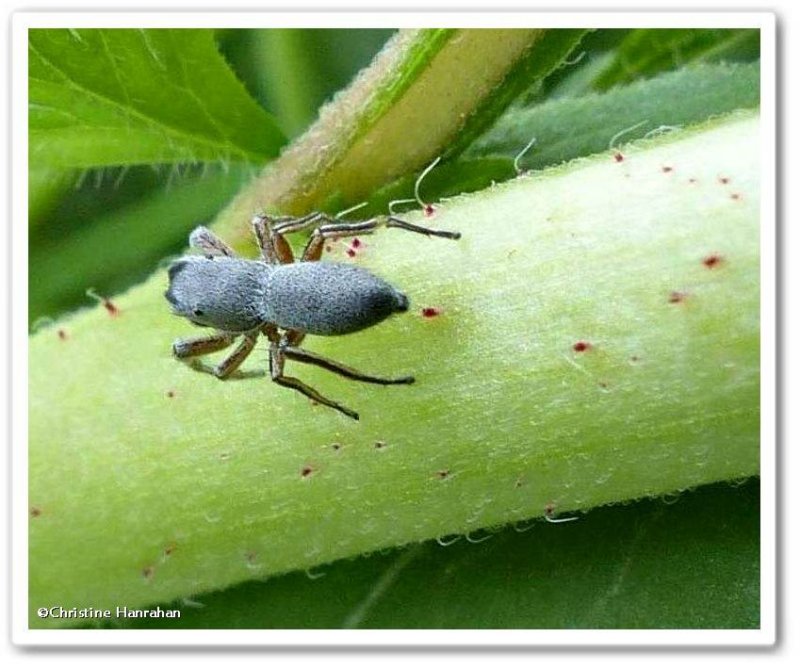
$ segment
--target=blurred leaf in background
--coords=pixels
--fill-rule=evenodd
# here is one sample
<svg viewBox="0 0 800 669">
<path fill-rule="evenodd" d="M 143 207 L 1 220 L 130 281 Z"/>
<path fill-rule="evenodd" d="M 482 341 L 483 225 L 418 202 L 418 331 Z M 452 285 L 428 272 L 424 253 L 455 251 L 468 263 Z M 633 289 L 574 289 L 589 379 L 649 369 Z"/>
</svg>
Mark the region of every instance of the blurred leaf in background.
<svg viewBox="0 0 800 669">
<path fill-rule="evenodd" d="M 751 62 L 758 59 L 760 54 L 760 35 L 757 29 L 637 29 L 630 32 L 614 51 L 612 61 L 594 78 L 593 85 L 597 90 L 606 90 L 615 85 L 651 76 L 657 73 L 674 69 L 693 63 L 721 63 Z"/>
</svg>

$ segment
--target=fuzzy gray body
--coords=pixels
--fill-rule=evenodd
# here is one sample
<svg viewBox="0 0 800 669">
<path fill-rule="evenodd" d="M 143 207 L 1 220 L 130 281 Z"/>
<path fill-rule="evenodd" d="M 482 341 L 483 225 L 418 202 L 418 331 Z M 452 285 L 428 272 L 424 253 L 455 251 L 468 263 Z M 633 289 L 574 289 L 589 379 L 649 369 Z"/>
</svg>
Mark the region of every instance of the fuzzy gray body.
<svg viewBox="0 0 800 669">
<path fill-rule="evenodd" d="M 406 311 L 408 307 L 408 298 L 385 281 L 362 268 L 347 264 L 328 262 L 298 262 L 274 267 L 266 284 L 265 297 L 265 320 L 286 329 L 294 329 L 317 335 L 343 335 L 375 325 L 394 313 Z"/>
<path fill-rule="evenodd" d="M 280 265 L 229 257 L 187 256 L 174 262 L 169 270 L 170 285 L 166 295 L 176 314 L 186 317 L 195 324 L 233 333 L 247 332 L 268 323 L 287 330 L 298 330 L 309 334 L 329 336 L 348 334 L 375 325 L 394 313 L 408 310 L 408 300 L 401 292 L 363 268 L 347 264 L 331 262 L 302 262 Z"/>
</svg>

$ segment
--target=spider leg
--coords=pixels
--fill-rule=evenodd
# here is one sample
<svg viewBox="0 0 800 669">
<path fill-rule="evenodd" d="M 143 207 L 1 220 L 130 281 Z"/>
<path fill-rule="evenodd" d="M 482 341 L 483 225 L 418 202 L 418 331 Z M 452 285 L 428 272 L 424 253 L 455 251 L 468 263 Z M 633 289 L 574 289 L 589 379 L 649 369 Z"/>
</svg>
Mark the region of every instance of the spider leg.
<svg viewBox="0 0 800 669">
<path fill-rule="evenodd" d="M 294 256 L 290 246 L 283 237 L 274 235 L 271 226 L 272 219 L 264 215 L 256 215 L 252 220 L 253 229 L 264 261 L 272 265 L 283 264 L 288 264 L 294 262 Z"/>
<path fill-rule="evenodd" d="M 191 232 L 189 239 L 190 246 L 203 252 L 207 257 L 220 256 L 235 257 L 236 255 L 232 248 L 204 226 L 199 226 Z"/>
<path fill-rule="evenodd" d="M 412 224 L 393 216 L 379 216 L 365 221 L 345 223 L 329 217 L 320 220 L 326 220 L 325 224 L 320 226 L 315 229 L 304 250 L 301 260 L 305 262 L 320 260 L 323 251 L 325 240 L 354 236 L 360 234 L 370 234 L 380 227 L 397 228 L 416 233 L 452 239 L 460 239 L 460 233 L 433 229 Z"/>
<path fill-rule="evenodd" d="M 213 374 L 220 379 L 225 379 L 238 369 L 243 362 L 251 353 L 257 341 L 257 333 L 245 333 L 242 340 L 233 352 L 213 368 Z"/>
<path fill-rule="evenodd" d="M 270 371 L 272 380 L 276 383 L 282 386 L 291 388 L 303 394 L 314 401 L 334 409 L 356 420 L 360 420 L 358 413 L 332 400 L 325 397 L 314 389 L 298 379 L 293 377 L 285 376 L 283 372 L 286 358 L 283 351 L 279 345 L 272 343 L 270 350 Z"/>
<path fill-rule="evenodd" d="M 294 329 L 288 329 L 280 333 L 276 325 L 267 323 L 261 326 L 261 332 L 268 338 L 270 342 L 276 345 L 287 346 L 293 347 L 299 345 L 305 339 L 306 335 L 305 331 Z"/>
<path fill-rule="evenodd" d="M 339 220 L 323 212 L 312 212 L 300 217 L 280 217 L 272 219 L 270 221 L 273 232 L 278 235 L 284 235 L 300 231 L 321 221 L 328 222 L 334 222 Z"/>
<path fill-rule="evenodd" d="M 433 229 L 409 223 L 395 216 L 387 216 L 385 226 L 391 228 L 393 227 L 428 236 L 433 236 L 456 240 L 460 239 L 461 235 L 460 232 L 440 230 Z"/>
<path fill-rule="evenodd" d="M 287 216 L 273 217 L 263 214 L 256 215 L 252 220 L 255 235 L 262 253 L 262 259 L 271 264 L 286 264 L 294 262 L 294 256 L 290 246 L 283 236 L 288 233 L 299 230 L 322 217 L 328 217 L 324 214 L 314 212 L 303 217 Z"/>
<path fill-rule="evenodd" d="M 218 351 L 228 347 L 234 342 L 237 336 L 229 333 L 218 332 L 213 335 L 195 338 L 185 339 L 179 339 L 174 342 L 172 348 L 173 354 L 176 358 L 183 359 L 204 355 Z"/>
<path fill-rule="evenodd" d="M 381 385 L 410 384 L 414 382 L 414 377 L 408 376 L 393 379 L 389 378 L 376 377 L 362 373 L 354 369 L 332 360 L 303 349 L 290 346 L 283 346 L 280 351 L 289 359 L 317 366 L 340 375 L 354 380 Z"/>
<path fill-rule="evenodd" d="M 284 342 L 282 343 L 286 346 L 293 347 L 299 346 L 306 337 L 306 333 L 300 330 L 288 330 L 285 334 Z"/>
<path fill-rule="evenodd" d="M 365 234 L 370 234 L 380 227 L 395 228 L 426 235 L 454 239 L 460 239 L 460 233 L 433 229 L 409 223 L 395 216 L 379 216 L 365 221 L 353 222 L 343 222 L 339 219 L 321 212 L 314 212 L 302 217 L 285 217 L 273 218 L 263 215 L 256 216 L 253 220 L 255 232 L 265 260 L 274 264 L 292 262 L 294 257 L 284 235 L 302 230 L 317 225 L 303 252 L 301 261 L 307 262 L 320 260 L 325 240 Z"/>
<path fill-rule="evenodd" d="M 191 339 L 180 339 L 175 341 L 173 345 L 173 354 L 180 359 L 188 359 L 212 353 L 229 347 L 241 335 L 228 333 L 220 332 L 209 336 Z M 193 365 L 194 369 L 212 374 L 218 378 L 224 379 L 231 375 L 242 363 L 252 351 L 257 340 L 257 333 L 248 332 L 233 352 L 214 367 L 208 367 L 198 363 Z"/>
</svg>

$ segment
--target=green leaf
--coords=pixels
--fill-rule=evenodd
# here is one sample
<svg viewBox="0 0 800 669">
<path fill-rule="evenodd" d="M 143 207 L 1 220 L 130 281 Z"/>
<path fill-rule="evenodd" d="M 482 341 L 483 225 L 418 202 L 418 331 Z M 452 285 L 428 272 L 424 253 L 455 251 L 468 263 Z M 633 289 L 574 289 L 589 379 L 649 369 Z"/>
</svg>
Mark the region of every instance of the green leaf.
<svg viewBox="0 0 800 669">
<path fill-rule="evenodd" d="M 542 516 L 550 507 L 558 514 L 757 474 L 759 461 L 759 119 L 750 112 L 625 148 L 621 164 L 608 153 L 440 204 L 434 220 L 408 217 L 464 234 L 459 243 L 387 231 L 370 237 L 356 259 L 409 292 L 413 310 L 372 329 L 342 338 L 308 338 L 308 348 L 373 373 L 419 375 L 415 386 L 377 389 L 344 382 L 319 369 L 298 370 L 303 381 L 363 413 L 359 424 L 263 378 L 268 363 L 261 349 L 246 362 L 243 377 L 223 384 L 170 358 L 170 341 L 192 333 L 185 322 L 170 316 L 165 302 L 166 272 L 116 300 L 116 316 L 98 306 L 33 335 L 29 348 L 30 606 L 133 607 L 187 596 L 375 550 Z M 421 307 L 441 308 L 437 318 L 422 317 Z M 34 616 L 30 625 L 64 624 Z M 347 260 L 341 245 L 332 257 Z"/>
<path fill-rule="evenodd" d="M 675 69 L 692 62 L 750 61 L 759 59 L 760 47 L 760 31 L 755 29 L 640 29 L 631 32 L 615 51 L 615 58 L 595 80 L 594 84 L 597 89 L 601 90 L 645 76 L 651 76 L 661 71 Z"/>
<path fill-rule="evenodd" d="M 38 166 L 83 167 L 129 164 L 216 161 L 262 162 L 276 155 L 285 139 L 272 118 L 251 99 L 217 51 L 211 30 L 56 29 L 34 29 L 29 31 L 29 129 L 31 162 Z"/>
<path fill-rule="evenodd" d="M 558 99 L 526 109 L 511 109 L 493 129 L 471 147 L 465 157 L 475 157 L 503 155 L 513 158 L 534 136 L 537 142 L 520 161 L 520 167 L 533 170 L 606 150 L 615 135 L 619 142 L 628 142 L 663 127 L 674 128 L 704 121 L 714 116 L 742 108 L 757 108 L 759 103 L 759 63 L 743 65 L 702 65 L 665 74 L 652 79 L 616 88 L 604 94 L 592 94 L 577 98 Z"/>
<path fill-rule="evenodd" d="M 725 484 L 710 486 L 676 497 L 596 510 L 574 522 L 557 525 L 524 522 L 498 532 L 442 538 L 442 545 L 432 542 L 278 577 L 263 582 L 251 581 L 218 593 L 210 593 L 193 602 L 161 603 L 161 609 L 181 609 L 180 619 L 119 619 L 112 626 L 136 628 L 277 628 L 312 629 L 349 627 L 403 629 L 446 628 L 611 629 L 758 628 L 760 619 L 759 485 L 753 480 L 738 488 Z"/>
</svg>

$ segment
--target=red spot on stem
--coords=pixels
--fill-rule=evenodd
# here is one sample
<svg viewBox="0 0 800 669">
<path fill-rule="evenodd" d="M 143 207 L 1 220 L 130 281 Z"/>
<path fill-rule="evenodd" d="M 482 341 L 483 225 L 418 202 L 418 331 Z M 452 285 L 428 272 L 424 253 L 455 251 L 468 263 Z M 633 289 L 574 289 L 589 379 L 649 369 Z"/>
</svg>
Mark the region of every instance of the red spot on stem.
<svg viewBox="0 0 800 669">
<path fill-rule="evenodd" d="M 443 312 L 439 308 L 435 307 L 424 307 L 421 311 L 422 316 L 426 318 L 433 318 L 438 316 Z"/>
<path fill-rule="evenodd" d="M 707 268 L 712 269 L 719 266 L 723 261 L 723 257 L 718 254 L 711 254 L 707 256 L 701 261 Z"/>
<path fill-rule="evenodd" d="M 90 288 L 86 292 L 87 295 L 101 303 L 111 317 L 115 317 L 119 315 L 119 309 L 111 300 L 96 293 L 94 289 Z"/>
<path fill-rule="evenodd" d="M 589 342 L 583 341 L 578 341 L 572 347 L 574 351 L 579 353 L 587 351 L 591 349 L 593 345 Z"/>
<path fill-rule="evenodd" d="M 613 154 L 613 157 L 615 161 L 615 162 L 620 163 L 624 161 L 624 157 L 622 153 L 618 151 Z"/>
<path fill-rule="evenodd" d="M 683 302 L 689 296 L 685 292 L 677 291 L 672 291 L 669 296 L 668 300 L 670 304 L 675 304 Z"/>
</svg>

